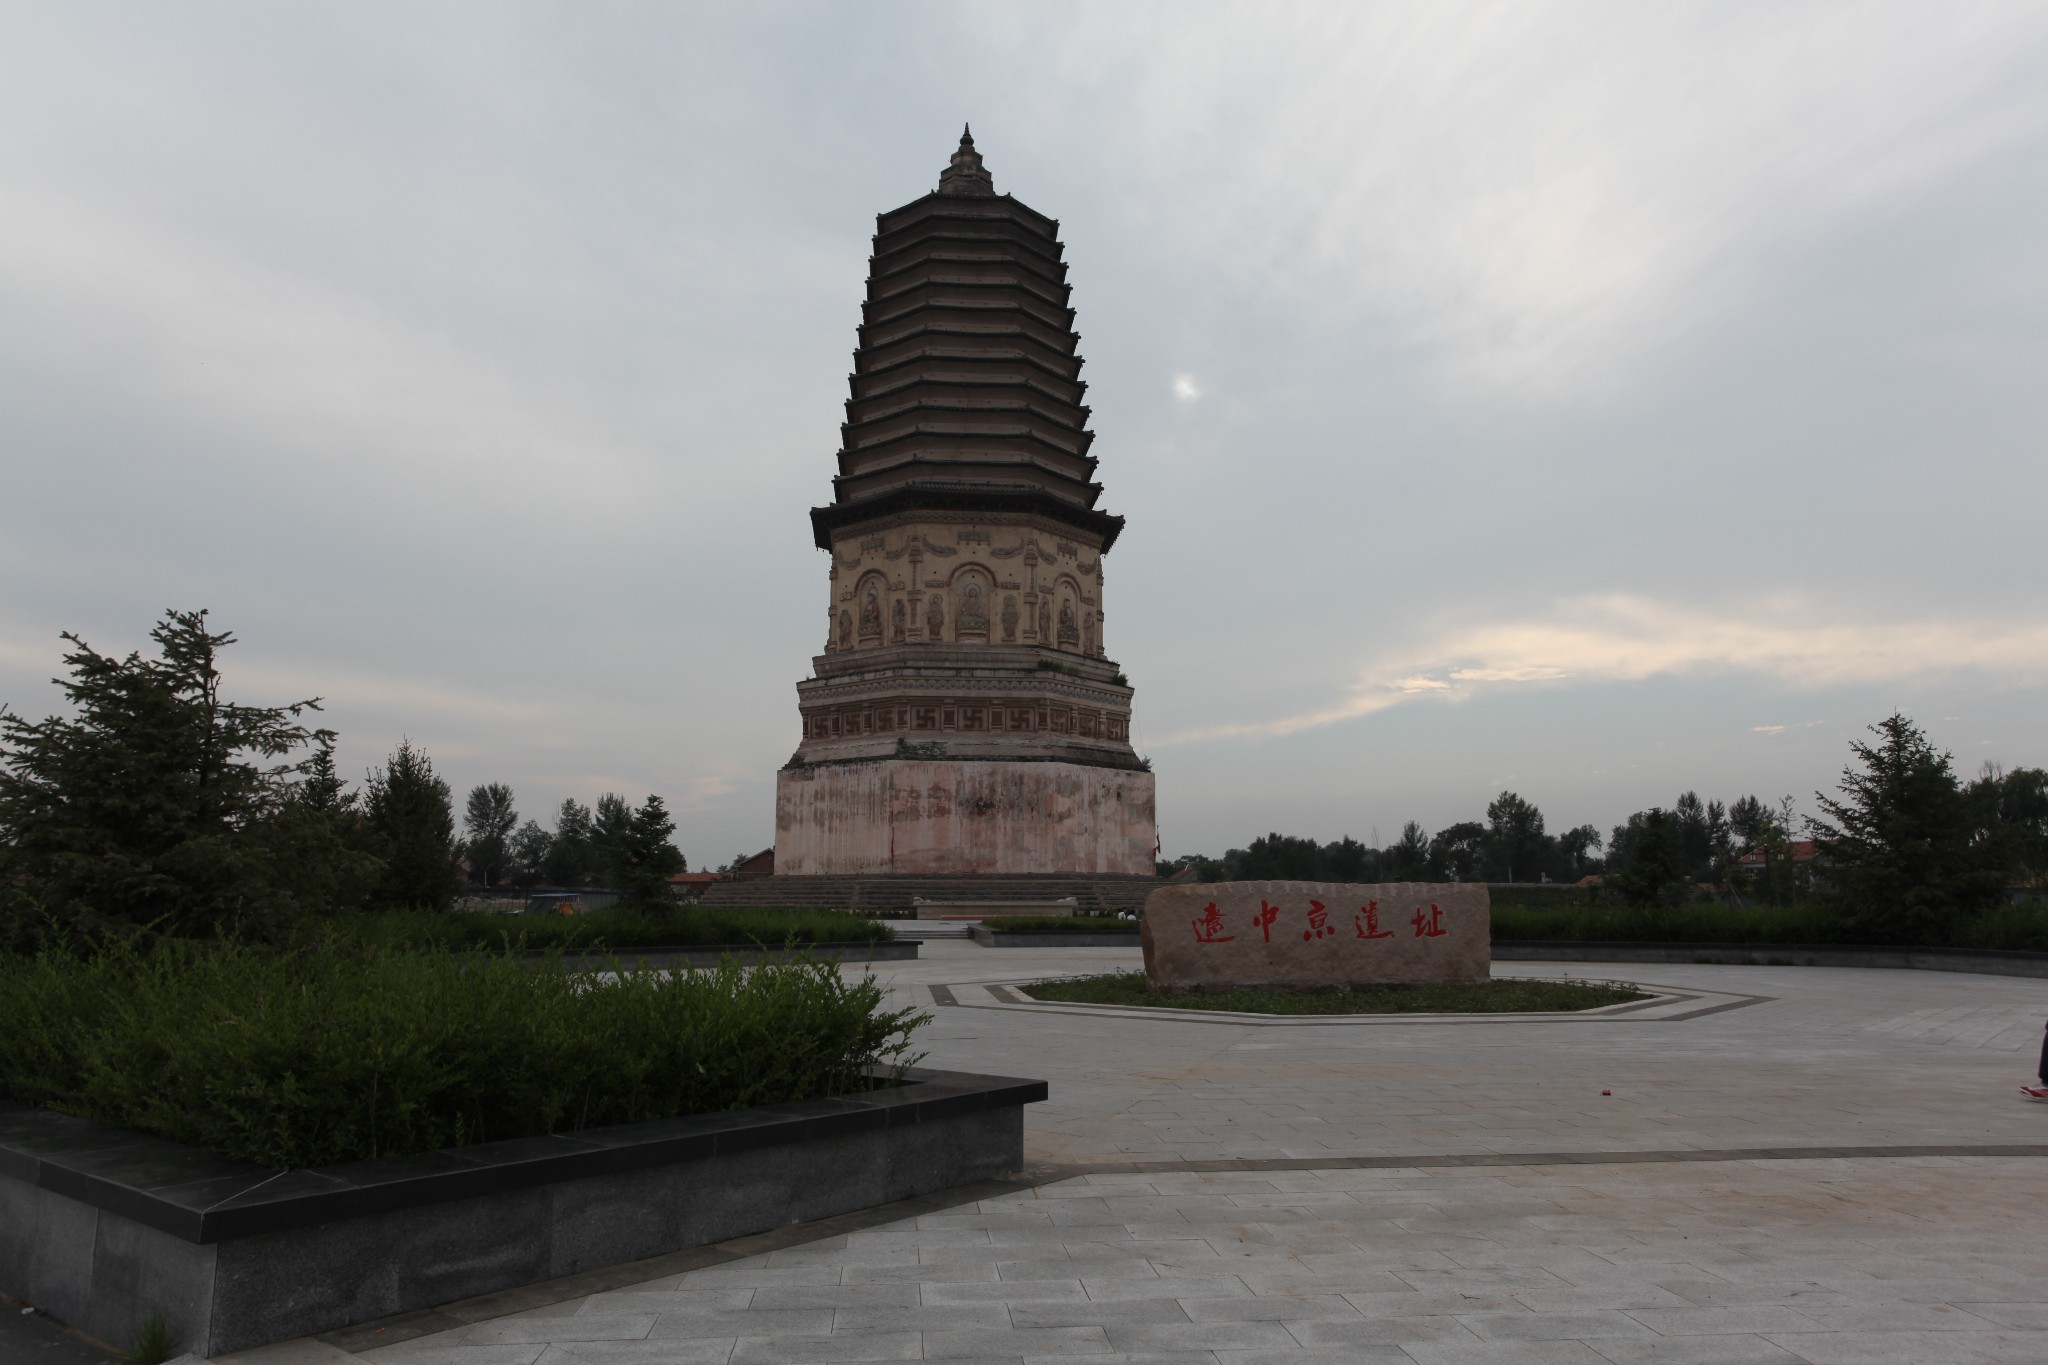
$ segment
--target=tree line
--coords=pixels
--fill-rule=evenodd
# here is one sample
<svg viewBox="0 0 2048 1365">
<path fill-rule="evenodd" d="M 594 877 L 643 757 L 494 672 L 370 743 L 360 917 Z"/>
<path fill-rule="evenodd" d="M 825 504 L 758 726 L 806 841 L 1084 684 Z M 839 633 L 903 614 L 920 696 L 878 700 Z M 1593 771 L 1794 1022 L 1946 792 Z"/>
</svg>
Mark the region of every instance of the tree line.
<svg viewBox="0 0 2048 1365">
<path fill-rule="evenodd" d="M 452 791 L 424 752 L 407 740 L 355 788 L 336 771 L 334 731 L 309 725 L 319 698 L 264 708 L 222 698 L 219 654 L 236 640 L 209 627 L 206 612 L 169 612 L 150 632 L 158 654 L 106 655 L 67 631 L 66 678 L 57 679 L 71 714 L 32 722 L 0 707 L 0 938 L 20 939 L 53 922 L 90 932 L 122 925 L 152 925 L 170 933 L 200 933 L 288 916 L 386 908 L 446 908 L 470 880 L 484 886 L 544 879 L 572 885 L 603 881 L 631 901 L 664 899 L 669 876 L 686 865 L 671 841 L 675 825 L 657 794 L 636 807 L 609 793 L 592 809 L 566 800 L 551 831 L 517 817 L 509 787 L 486 783 L 469 794 L 463 838 L 457 835 Z"/>
<path fill-rule="evenodd" d="M 1833 794 L 1815 792 L 1820 816 L 1800 818 L 1789 795 L 1772 804 L 1750 794 L 1726 803 L 1686 791 L 1669 806 L 1637 811 L 1603 837 L 1588 823 L 1552 836 L 1537 805 L 1508 790 L 1487 805 L 1485 821 L 1457 822 L 1433 834 L 1409 820 L 1396 841 L 1378 849 L 1349 836 L 1329 843 L 1274 832 L 1216 858 L 1195 854 L 1159 864 L 1162 876 L 1189 869 L 1201 880 L 1578 882 L 1589 877 L 1629 904 L 1650 908 L 1705 894 L 1778 903 L 1810 898 L 1832 902 L 1880 938 L 1909 940 L 1948 918 L 1981 912 L 2015 890 L 2048 888 L 2048 770 L 1987 764 L 1972 781 L 1960 780 L 1950 754 L 1937 751 L 1911 719 L 1897 713 L 1870 728 L 1875 742 L 1851 741 L 1852 759 Z M 1796 843 L 1811 840 L 1810 858 Z"/>
</svg>

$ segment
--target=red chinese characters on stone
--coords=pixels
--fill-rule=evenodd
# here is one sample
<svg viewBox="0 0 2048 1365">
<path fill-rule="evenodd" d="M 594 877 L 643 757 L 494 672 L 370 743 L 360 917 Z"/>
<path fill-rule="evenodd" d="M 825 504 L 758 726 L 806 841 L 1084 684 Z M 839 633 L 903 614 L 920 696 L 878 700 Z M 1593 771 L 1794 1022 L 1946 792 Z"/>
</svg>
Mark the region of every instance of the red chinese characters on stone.
<svg viewBox="0 0 2048 1365">
<path fill-rule="evenodd" d="M 1369 902 L 1354 919 L 1357 927 L 1356 937 L 1360 939 L 1382 939 L 1395 936 L 1392 929 L 1382 929 L 1379 923 L 1378 902 L 1374 900 Z"/>
<path fill-rule="evenodd" d="M 1432 903 L 1426 916 L 1421 908 L 1417 908 L 1411 921 L 1415 937 L 1434 937 L 1445 936 L 1448 932 L 1441 922 L 1441 909 Z"/>
<path fill-rule="evenodd" d="M 1336 935 L 1337 930 L 1328 926 L 1328 912 L 1322 902 L 1311 900 L 1308 914 L 1309 928 L 1302 933 L 1305 941 L 1319 940 L 1324 937 Z"/>
<path fill-rule="evenodd" d="M 1213 901 L 1208 904 L 1200 917 L 1191 921 L 1194 930 L 1196 942 L 1206 944 L 1234 942 L 1234 936 L 1221 933 L 1224 926 L 1223 915 Z"/>
<path fill-rule="evenodd" d="M 1262 899 L 1260 903 L 1260 909 L 1254 916 L 1254 922 L 1261 928 L 1265 943 L 1270 943 L 1271 927 L 1278 917 L 1279 911 L 1278 907 L 1269 904 Z"/>
</svg>

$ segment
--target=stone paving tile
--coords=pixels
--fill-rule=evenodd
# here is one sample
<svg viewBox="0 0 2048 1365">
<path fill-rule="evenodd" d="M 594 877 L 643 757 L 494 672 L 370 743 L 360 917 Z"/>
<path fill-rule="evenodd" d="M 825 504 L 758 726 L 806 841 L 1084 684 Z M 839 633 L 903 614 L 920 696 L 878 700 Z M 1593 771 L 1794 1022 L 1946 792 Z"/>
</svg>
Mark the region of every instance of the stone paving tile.
<svg viewBox="0 0 2048 1365">
<path fill-rule="evenodd" d="M 620 1340 L 645 1339 L 658 1316 L 652 1313 L 623 1314 L 576 1314 L 560 1317 L 513 1316 L 471 1327 L 465 1337 L 464 1345 L 477 1346 L 501 1343 Z"/>
<path fill-rule="evenodd" d="M 1062 1327 L 1132 1323 L 1186 1323 L 1194 1319 L 1181 1300 L 1169 1297 L 1155 1297 L 1065 1302 L 1021 1303 L 1008 1306 L 1007 1317 L 1016 1327 Z"/>
<path fill-rule="evenodd" d="M 536 1365 L 721 1365 L 729 1359 L 735 1342 L 733 1338 L 707 1338 L 684 1341 L 665 1340 L 624 1342 L 620 1341 L 569 1343 L 550 1346 Z"/>
<path fill-rule="evenodd" d="M 738 1339 L 729 1358 L 732 1365 L 834 1365 L 845 1362 L 923 1359 L 922 1334 L 911 1332 L 806 1335 L 744 1336 Z"/>
<path fill-rule="evenodd" d="M 1646 1338 L 1594 1338 L 1585 1343 L 1615 1365 L 1803 1365 L 1804 1357 L 1760 1337 L 1736 1334 L 1676 1339 Z"/>
<path fill-rule="evenodd" d="M 1014 1354 L 1020 1356 L 1102 1356 L 1112 1349 L 1104 1328 L 1099 1326 L 980 1329 L 925 1332 L 922 1337 L 925 1360 L 953 1360 Z"/>
</svg>

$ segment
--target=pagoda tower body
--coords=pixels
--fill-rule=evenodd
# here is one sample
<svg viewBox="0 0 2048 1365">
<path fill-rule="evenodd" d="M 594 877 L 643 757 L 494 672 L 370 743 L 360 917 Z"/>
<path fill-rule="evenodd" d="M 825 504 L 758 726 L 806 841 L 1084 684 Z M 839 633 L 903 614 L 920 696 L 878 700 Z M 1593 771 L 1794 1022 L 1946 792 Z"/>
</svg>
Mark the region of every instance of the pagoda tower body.
<svg viewBox="0 0 2048 1365">
<path fill-rule="evenodd" d="M 775 875 L 1153 875 L 1157 848 L 1153 775 L 1130 745 L 1131 689 L 1106 653 L 1103 561 L 1124 521 L 1097 508 L 1099 486 L 1058 223 L 996 190 L 966 134 L 934 192 L 879 216 L 831 504 L 811 511 L 816 544 L 830 554 L 826 647 L 798 689 L 803 742 L 778 775 Z"/>
</svg>

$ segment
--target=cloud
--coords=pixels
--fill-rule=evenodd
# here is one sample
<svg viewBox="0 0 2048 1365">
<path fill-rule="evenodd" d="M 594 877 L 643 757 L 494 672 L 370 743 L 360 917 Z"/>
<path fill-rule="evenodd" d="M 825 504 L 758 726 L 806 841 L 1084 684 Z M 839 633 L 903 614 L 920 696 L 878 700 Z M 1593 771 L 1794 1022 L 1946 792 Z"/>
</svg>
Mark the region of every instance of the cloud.
<svg viewBox="0 0 2048 1365">
<path fill-rule="evenodd" d="M 1799 688 L 1894 681 L 1973 670 L 2031 682 L 2048 675 L 2048 625 L 1981 621 L 1850 621 L 1822 606 L 1782 601 L 1717 612 L 1688 608 L 1639 597 L 1615 595 L 1562 601 L 1543 615 L 1455 630 L 1415 653 L 1366 667 L 1349 697 L 1276 719 L 1184 731 L 1157 742 L 1171 744 L 1235 737 L 1281 737 L 1370 715 L 1422 696 L 1467 699 L 1506 685 L 1638 682 L 1661 676 L 1753 673 Z M 1779 733 L 1786 726 L 1757 726 L 1757 733 Z"/>
<path fill-rule="evenodd" d="M 2048 128 L 2048 88 L 2038 77 L 2048 15 L 2040 6 L 1978 7 L 1959 15 L 1919 7 L 1509 6 L 1444 3 L 1424 6 L 1274 7 L 1174 5 L 1170 24 L 1155 7 L 1090 5 L 1071 12 L 1049 106 L 1080 80 L 1127 90 L 1114 183 L 1154 176 L 1122 212 L 1155 215 L 1163 249 L 1230 263 L 1292 311 L 1371 309 L 1430 354 L 1451 382 L 1546 398 L 1608 391 L 1663 344 L 1769 287 L 1773 258 L 1808 247 L 1856 216 L 1910 199 Z M 1006 45 L 1030 40 L 1018 18 L 983 17 Z"/>
<path fill-rule="evenodd" d="M 209 432 L 231 431 L 264 452 L 269 469 L 286 463 L 285 451 L 305 458 L 298 477 L 335 479 L 379 490 L 399 485 L 436 514 L 517 513 L 548 518 L 621 516 L 616 486 L 657 463 L 653 452 L 584 406 L 546 393 L 547 386 L 445 336 L 398 304 L 263 263 L 156 223 L 119 216 L 76 197 L 19 183 L 0 188 L 0 303 L 54 349 L 101 355 L 112 361 L 98 378 L 108 400 L 160 405 Z"/>
<path fill-rule="evenodd" d="M 1191 403 L 1202 397 L 1202 392 L 1192 374 L 1178 374 L 1173 379 L 1172 386 L 1175 399 L 1185 403 Z"/>
</svg>

